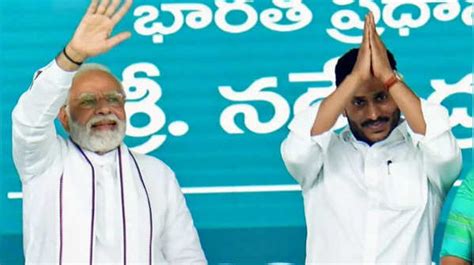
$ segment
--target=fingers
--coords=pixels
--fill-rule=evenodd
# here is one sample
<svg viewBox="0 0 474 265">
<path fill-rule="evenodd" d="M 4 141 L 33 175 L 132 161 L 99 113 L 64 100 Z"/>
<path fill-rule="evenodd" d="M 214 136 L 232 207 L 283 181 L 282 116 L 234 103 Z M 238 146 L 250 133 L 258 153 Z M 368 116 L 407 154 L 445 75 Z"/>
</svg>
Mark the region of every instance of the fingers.
<svg viewBox="0 0 474 265">
<path fill-rule="evenodd" d="M 372 53 L 378 53 L 377 52 L 377 51 L 380 47 L 380 45 L 378 37 L 379 37 L 377 31 L 376 33 L 375 25 L 372 12 L 369 12 L 368 17 L 368 25 L 370 33 L 369 41 L 372 48 Z M 373 57 L 374 54 L 372 54 Z"/>
<path fill-rule="evenodd" d="M 373 28 L 371 12 L 370 12 L 366 15 L 367 27 L 369 32 L 373 34 L 370 34 L 369 38 L 369 42 L 373 42 L 375 34 L 374 36 L 373 32 L 374 34 L 373 29 Z"/>
<path fill-rule="evenodd" d="M 370 34 L 369 19 L 368 15 L 366 15 L 364 23 L 364 32 L 362 41 L 360 49 L 360 53 L 367 52 L 370 50 Z"/>
<path fill-rule="evenodd" d="M 373 34 L 372 35 L 371 28 L 370 19 L 370 15 L 367 15 L 366 22 L 367 31 L 366 42 L 369 48 L 371 47 L 370 42 L 370 40 Z"/>
<path fill-rule="evenodd" d="M 107 40 L 107 45 L 108 49 L 110 49 L 114 47 L 129 38 L 130 38 L 131 34 L 130 32 L 123 32 Z"/>
<path fill-rule="evenodd" d="M 86 14 L 94 14 L 96 12 L 99 1 L 100 0 L 92 0 L 91 3 L 88 8 L 86 12 Z"/>
<path fill-rule="evenodd" d="M 97 9 L 95 14 L 101 15 L 104 14 L 108 6 L 110 1 L 108 0 L 101 0 L 100 4 Z"/>
<path fill-rule="evenodd" d="M 376 30 L 376 28 L 374 16 L 372 12 L 370 12 L 369 15 L 370 19 L 371 37 L 371 42 L 373 45 L 377 45 L 379 47 L 385 47 L 379 35 Z"/>
<path fill-rule="evenodd" d="M 365 16 L 364 25 L 364 30 L 362 44 L 367 43 L 369 39 L 368 36 L 368 30 L 369 32 L 368 23 L 368 15 Z"/>
<path fill-rule="evenodd" d="M 370 24 L 371 34 L 370 41 L 372 49 L 371 50 L 372 69 L 374 76 L 380 80 L 384 80 L 385 73 L 390 73 L 392 72 L 387 54 L 387 50 L 379 35 L 376 30 L 375 21 L 374 17 L 372 13 L 369 14 L 370 20 Z"/>
<path fill-rule="evenodd" d="M 354 75 L 364 81 L 369 79 L 371 75 L 371 59 L 370 36 L 369 19 L 366 15 L 364 23 L 364 32 L 361 45 L 358 52 L 357 59 L 352 72 L 354 73 Z"/>
<path fill-rule="evenodd" d="M 123 17 L 127 12 L 131 6 L 133 1 L 131 0 L 126 0 L 124 4 L 122 6 L 111 18 L 114 24 L 118 23 Z"/>
<path fill-rule="evenodd" d="M 371 25 L 372 25 L 374 30 L 375 30 L 375 23 L 374 14 L 371 12 L 369 12 L 369 14 Z"/>
<path fill-rule="evenodd" d="M 376 39 L 378 36 L 377 32 L 375 30 L 375 24 L 373 21 L 373 15 L 370 11 L 367 15 L 368 25 L 368 29 L 370 33 L 369 37 L 369 41 L 371 48 L 371 61 L 372 63 L 371 68 L 371 72 L 374 76 L 376 71 L 375 72 L 374 66 L 376 69 L 377 65 L 377 58 L 378 50 L 379 46 L 377 44 Z"/>
<path fill-rule="evenodd" d="M 127 0 L 120 10 L 114 15 L 115 12 L 120 3 L 120 0 L 92 0 L 90 5 L 87 11 L 88 14 L 91 14 L 104 15 L 108 17 L 116 17 L 115 20 L 117 22 L 123 17 L 130 7 L 132 2 L 131 0 Z"/>
<path fill-rule="evenodd" d="M 120 2 L 120 0 L 113 0 L 111 4 L 110 4 L 105 12 L 105 15 L 109 17 L 111 17 L 114 13 L 116 9 Z"/>
</svg>

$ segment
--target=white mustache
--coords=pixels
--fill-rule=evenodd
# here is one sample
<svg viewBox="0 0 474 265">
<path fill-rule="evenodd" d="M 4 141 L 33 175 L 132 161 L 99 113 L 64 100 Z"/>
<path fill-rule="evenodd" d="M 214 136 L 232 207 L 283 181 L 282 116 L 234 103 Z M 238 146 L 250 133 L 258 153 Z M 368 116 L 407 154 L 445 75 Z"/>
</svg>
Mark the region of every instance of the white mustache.
<svg viewBox="0 0 474 265">
<path fill-rule="evenodd" d="M 90 130 L 94 124 L 105 121 L 112 121 L 118 124 L 121 122 L 119 118 L 114 114 L 108 114 L 106 115 L 97 115 L 93 117 L 87 122 L 86 127 Z"/>
</svg>

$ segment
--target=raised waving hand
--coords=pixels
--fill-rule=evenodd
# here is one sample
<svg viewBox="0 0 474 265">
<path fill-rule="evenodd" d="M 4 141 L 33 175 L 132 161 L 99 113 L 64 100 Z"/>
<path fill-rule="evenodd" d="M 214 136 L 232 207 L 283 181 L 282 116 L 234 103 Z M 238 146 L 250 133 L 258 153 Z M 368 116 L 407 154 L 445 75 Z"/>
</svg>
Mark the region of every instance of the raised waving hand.
<svg viewBox="0 0 474 265">
<path fill-rule="evenodd" d="M 119 0 L 92 0 L 84 16 L 78 26 L 71 40 L 66 46 L 62 54 L 58 58 L 59 65 L 68 70 L 74 70 L 74 65 L 78 66 L 88 58 L 102 54 L 108 51 L 131 36 L 131 32 L 122 32 L 112 36 L 112 32 L 114 28 L 121 20 L 130 8 L 132 4 L 132 0 L 127 0 L 123 3 Z"/>
</svg>

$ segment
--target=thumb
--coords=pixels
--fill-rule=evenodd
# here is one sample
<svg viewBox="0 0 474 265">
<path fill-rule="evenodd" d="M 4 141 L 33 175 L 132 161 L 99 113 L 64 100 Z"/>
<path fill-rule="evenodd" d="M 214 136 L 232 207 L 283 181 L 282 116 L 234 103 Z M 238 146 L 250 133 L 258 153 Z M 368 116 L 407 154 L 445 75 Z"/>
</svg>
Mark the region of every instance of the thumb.
<svg viewBox="0 0 474 265">
<path fill-rule="evenodd" d="M 122 42 L 130 38 L 131 37 L 131 33 L 129 32 L 122 32 L 111 38 L 107 40 L 107 48 L 110 49 L 116 46 Z"/>
</svg>

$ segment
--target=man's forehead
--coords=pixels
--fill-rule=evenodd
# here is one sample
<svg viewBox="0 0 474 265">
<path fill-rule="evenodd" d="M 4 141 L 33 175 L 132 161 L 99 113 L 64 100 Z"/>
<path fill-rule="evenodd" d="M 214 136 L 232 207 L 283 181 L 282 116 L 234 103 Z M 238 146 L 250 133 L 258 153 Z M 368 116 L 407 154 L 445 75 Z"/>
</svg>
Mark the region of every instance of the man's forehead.
<svg viewBox="0 0 474 265">
<path fill-rule="evenodd" d="M 357 91 L 354 95 L 353 97 L 356 98 L 372 98 L 383 93 L 387 93 L 385 89 L 382 87 L 380 88 L 368 88 L 361 91 L 362 90 Z"/>
<path fill-rule="evenodd" d="M 120 83 L 119 82 L 112 73 L 106 71 L 101 69 L 88 69 L 79 72 L 74 76 L 73 83 L 95 82 L 99 81 L 108 82 Z"/>
<path fill-rule="evenodd" d="M 125 93 L 123 91 L 121 87 L 112 87 L 105 89 L 96 90 L 92 87 L 88 87 L 90 88 L 83 88 L 77 89 L 72 93 L 70 95 L 71 99 L 78 98 L 78 99 L 92 97 L 100 97 L 117 96 L 121 96 L 125 97 Z"/>
<path fill-rule="evenodd" d="M 106 91 L 101 91 L 93 92 L 89 91 L 83 92 L 79 94 L 78 95 L 79 98 L 91 97 L 104 96 L 124 96 L 124 95 L 121 90 L 113 89 Z"/>
<path fill-rule="evenodd" d="M 116 92 L 124 94 L 121 83 L 110 73 L 99 69 L 92 69 L 81 73 L 74 78 L 71 89 L 71 95 L 77 96 L 86 93 L 105 94 L 109 93 Z"/>
</svg>

